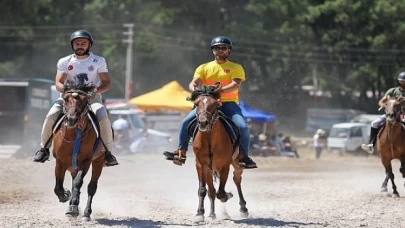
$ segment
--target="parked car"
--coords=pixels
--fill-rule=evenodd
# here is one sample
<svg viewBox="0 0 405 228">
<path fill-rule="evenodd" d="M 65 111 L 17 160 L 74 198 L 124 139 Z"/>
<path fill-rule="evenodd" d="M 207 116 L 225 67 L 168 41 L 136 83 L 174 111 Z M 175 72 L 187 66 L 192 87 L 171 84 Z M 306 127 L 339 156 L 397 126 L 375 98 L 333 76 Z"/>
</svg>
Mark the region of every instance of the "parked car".
<svg viewBox="0 0 405 228">
<path fill-rule="evenodd" d="M 154 129 L 150 129 L 145 122 L 146 121 L 146 117 L 143 111 L 139 109 L 109 109 L 110 119 L 112 123 L 120 117 L 124 118 L 129 124 L 129 140 L 128 145 L 121 145 L 125 151 L 129 151 L 133 153 L 138 152 L 159 152 L 164 148 L 168 148 L 173 141 L 171 135 L 165 132 L 159 131 Z"/>
<path fill-rule="evenodd" d="M 341 123 L 333 125 L 331 130 L 327 139 L 327 147 L 329 152 L 336 152 L 340 153 L 347 152 L 354 152 L 361 151 L 361 144 L 368 143 L 369 139 L 370 131 L 370 125 L 365 123 Z"/>
</svg>

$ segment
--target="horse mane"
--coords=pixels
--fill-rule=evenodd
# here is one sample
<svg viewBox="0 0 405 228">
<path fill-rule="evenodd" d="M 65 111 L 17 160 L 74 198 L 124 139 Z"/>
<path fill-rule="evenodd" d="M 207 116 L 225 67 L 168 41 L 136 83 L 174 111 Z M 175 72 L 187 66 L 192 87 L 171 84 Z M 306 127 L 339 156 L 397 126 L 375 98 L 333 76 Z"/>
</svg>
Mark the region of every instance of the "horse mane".
<svg viewBox="0 0 405 228">
<path fill-rule="evenodd" d="M 81 83 L 76 83 L 72 81 L 68 80 L 64 83 L 64 93 L 66 93 L 68 91 L 78 91 L 76 90 L 82 91 L 86 93 L 91 92 L 94 88 L 94 86 L 89 86 L 89 84 Z"/>
<path fill-rule="evenodd" d="M 207 86 L 202 85 L 200 86 L 192 92 L 191 96 L 186 98 L 189 101 L 195 101 L 199 96 L 204 95 L 211 96 L 215 99 L 219 99 L 220 97 L 220 90 L 216 90 L 219 88 L 215 85 L 211 85 Z"/>
</svg>

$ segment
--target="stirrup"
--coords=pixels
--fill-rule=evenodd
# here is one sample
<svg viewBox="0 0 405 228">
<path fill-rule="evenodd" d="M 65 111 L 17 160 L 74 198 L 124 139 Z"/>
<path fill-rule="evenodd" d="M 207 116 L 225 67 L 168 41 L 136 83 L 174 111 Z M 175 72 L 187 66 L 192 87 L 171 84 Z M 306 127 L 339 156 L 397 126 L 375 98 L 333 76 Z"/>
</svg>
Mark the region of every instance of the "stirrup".
<svg viewBox="0 0 405 228">
<path fill-rule="evenodd" d="M 186 156 L 179 157 L 179 156 L 178 154 L 174 154 L 174 156 L 173 163 L 177 165 L 182 166 L 184 163 L 185 165 L 186 157 Z"/>
<path fill-rule="evenodd" d="M 43 163 L 47 161 L 49 161 L 50 153 L 49 149 L 43 148 L 42 148 L 36 152 L 34 157 L 32 160 L 34 162 Z M 35 156 L 36 156 L 40 153 L 42 153 L 43 154 L 41 159 L 35 159 Z"/>
<path fill-rule="evenodd" d="M 112 154 L 110 151 L 107 151 L 105 152 L 104 167 L 109 167 L 114 166 L 119 164 L 115 156 L 113 155 Z M 110 156 L 111 160 L 112 161 L 106 161 L 108 160 L 107 157 L 108 156 Z"/>
<path fill-rule="evenodd" d="M 174 164 L 181 166 L 184 164 L 185 164 L 186 158 L 186 156 L 179 157 L 178 151 L 171 152 L 167 151 L 166 150 L 163 154 L 166 156 L 166 160 L 169 160 L 173 161 Z"/>
<path fill-rule="evenodd" d="M 374 145 L 372 144 L 362 144 L 361 147 L 362 149 L 370 154 L 373 154 L 374 152 Z"/>
</svg>

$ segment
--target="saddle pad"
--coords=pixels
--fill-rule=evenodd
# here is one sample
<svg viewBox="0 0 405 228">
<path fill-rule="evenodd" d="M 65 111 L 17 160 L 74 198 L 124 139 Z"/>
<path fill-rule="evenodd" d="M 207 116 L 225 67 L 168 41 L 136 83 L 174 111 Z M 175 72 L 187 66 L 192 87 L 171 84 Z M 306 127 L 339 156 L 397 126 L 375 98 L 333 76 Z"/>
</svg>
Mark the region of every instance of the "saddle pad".
<svg viewBox="0 0 405 228">
<path fill-rule="evenodd" d="M 95 144 L 93 147 L 93 154 L 96 150 L 100 142 L 100 126 L 97 117 L 93 111 L 91 110 L 89 110 L 87 114 L 88 117 L 96 133 L 97 137 Z M 54 124 L 52 128 L 53 130 L 53 134 L 54 134 L 61 128 L 61 124 L 63 121 L 66 115 L 63 113 L 61 113 L 58 117 Z"/>
<path fill-rule="evenodd" d="M 219 120 L 222 123 L 231 139 L 231 141 L 233 145 L 233 150 L 235 150 L 240 144 L 240 133 L 239 129 L 233 121 L 222 112 L 218 110 L 219 116 Z M 187 128 L 189 136 L 193 138 L 194 139 L 198 131 L 198 122 L 196 117 L 194 117 L 191 121 Z"/>
</svg>

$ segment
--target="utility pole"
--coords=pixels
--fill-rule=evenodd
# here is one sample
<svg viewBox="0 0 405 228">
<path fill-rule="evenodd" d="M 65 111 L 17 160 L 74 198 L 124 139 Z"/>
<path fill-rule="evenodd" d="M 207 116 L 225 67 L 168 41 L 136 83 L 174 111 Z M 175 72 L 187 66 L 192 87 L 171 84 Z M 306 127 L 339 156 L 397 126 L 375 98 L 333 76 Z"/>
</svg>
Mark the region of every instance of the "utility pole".
<svg viewBox="0 0 405 228">
<path fill-rule="evenodd" d="M 124 41 L 122 42 L 127 44 L 126 61 L 126 71 L 125 90 L 125 101 L 128 102 L 128 101 L 131 97 L 132 87 L 132 67 L 133 41 L 133 37 L 134 33 L 133 31 L 134 25 L 133 23 L 129 23 L 127 24 L 123 24 L 123 28 L 124 27 L 128 29 L 125 33 L 124 31 L 123 34 L 128 36 L 126 40 L 122 40 Z"/>
</svg>

